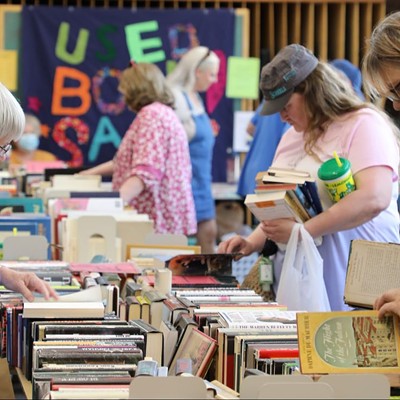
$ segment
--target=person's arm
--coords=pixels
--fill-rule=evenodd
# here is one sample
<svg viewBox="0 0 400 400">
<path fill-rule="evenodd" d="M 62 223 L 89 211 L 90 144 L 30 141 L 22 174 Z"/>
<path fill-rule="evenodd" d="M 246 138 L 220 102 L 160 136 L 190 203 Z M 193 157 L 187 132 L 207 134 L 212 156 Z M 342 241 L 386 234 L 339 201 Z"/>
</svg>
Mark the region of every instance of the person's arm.
<svg viewBox="0 0 400 400">
<path fill-rule="evenodd" d="M 247 238 L 238 235 L 220 243 L 218 247 L 218 253 L 241 253 L 246 256 L 256 251 L 261 252 L 264 246 L 266 239 L 266 237 L 259 225 Z"/>
<path fill-rule="evenodd" d="M 256 126 L 250 121 L 247 126 L 246 130 L 247 134 L 251 135 L 249 136 L 254 136 L 255 130 L 256 130 Z"/>
<path fill-rule="evenodd" d="M 140 178 L 136 176 L 132 176 L 125 181 L 119 189 L 120 195 L 124 202 L 129 203 L 132 199 L 136 197 L 143 191 L 145 187 L 144 182 Z"/>
<path fill-rule="evenodd" d="M 354 228 L 368 222 L 389 206 L 392 194 L 392 170 L 388 167 L 382 167 L 378 166 L 364 169 L 353 176 L 356 186 L 356 190 L 352 192 L 328 209 L 305 222 L 304 225 L 308 232 L 314 239 L 327 234 Z M 276 219 L 278 220 L 262 221 L 261 228 L 266 236 L 278 243 L 288 243 L 292 227 L 295 222 L 289 219 Z"/>
<path fill-rule="evenodd" d="M 46 282 L 39 278 L 32 272 L 23 272 L 15 271 L 11 269 L 4 267 L 0 267 L 0 281 L 3 285 L 9 289 L 22 294 L 27 300 L 31 301 L 35 300 L 34 299 L 33 291 L 42 294 L 47 301 L 51 297 L 58 300 L 58 296 L 54 289 Z"/>
<path fill-rule="evenodd" d="M 183 126 L 187 135 L 188 141 L 189 141 L 194 137 L 196 132 L 196 128 L 190 109 L 186 100 L 181 90 L 177 88 L 172 89 L 174 96 L 175 102 L 174 107 L 175 111 Z"/>
<path fill-rule="evenodd" d="M 389 167 L 379 166 L 364 169 L 354 175 L 356 190 L 352 192 L 328 209 L 314 217 L 304 223 L 304 226 L 313 238 L 317 238 L 324 235 L 353 228 L 361 225 L 369 221 L 375 217 L 389 206 L 391 200 L 392 190 L 392 171 Z M 266 236 L 278 243 L 287 243 L 289 239 L 292 228 L 295 222 L 289 219 L 280 219 L 269 221 L 263 221 L 261 227 Z"/>
<path fill-rule="evenodd" d="M 392 194 L 392 171 L 389 167 L 379 166 L 368 168 L 363 170 L 354 175 L 356 190 L 349 194 L 327 210 L 313 218 L 305 223 L 305 227 L 312 237 L 316 237 L 335 232 L 350 229 L 361 225 L 371 220 L 388 207 L 390 203 Z"/>
<path fill-rule="evenodd" d="M 379 311 L 378 315 L 381 320 L 386 314 L 397 314 L 400 318 L 400 288 L 396 289 L 392 289 L 385 292 L 379 297 L 376 300 L 374 304 L 374 309 Z"/>
<path fill-rule="evenodd" d="M 113 164 L 113 160 L 111 160 L 80 172 L 80 174 L 85 175 L 94 175 L 111 176 L 113 172 L 114 167 Z"/>
</svg>

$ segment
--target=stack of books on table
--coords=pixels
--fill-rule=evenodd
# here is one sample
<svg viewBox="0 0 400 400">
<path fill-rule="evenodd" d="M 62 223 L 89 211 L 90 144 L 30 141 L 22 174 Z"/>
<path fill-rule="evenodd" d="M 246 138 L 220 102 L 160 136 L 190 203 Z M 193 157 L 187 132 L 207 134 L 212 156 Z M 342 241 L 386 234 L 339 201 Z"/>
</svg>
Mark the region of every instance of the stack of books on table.
<svg viewBox="0 0 400 400">
<path fill-rule="evenodd" d="M 128 398 L 129 385 L 140 361 L 149 356 L 161 366 L 163 362 L 163 333 L 141 319 L 126 321 L 121 320 L 114 314 L 105 314 L 105 307 L 102 300 L 101 286 L 97 285 L 83 290 L 77 294 L 61 297 L 59 301 L 36 301 L 32 303 L 25 303 L 22 312 L 22 327 L 20 335 L 14 342 L 22 342 L 22 363 L 20 367 L 26 378 L 32 380 L 32 398 L 40 398 L 48 394 L 53 398 L 71 398 L 91 398 L 97 394 L 97 398 Z M 70 301 L 73 296 L 77 301 Z"/>
<path fill-rule="evenodd" d="M 308 172 L 295 170 L 271 167 L 266 171 L 259 172 L 256 176 L 256 186 L 254 194 L 248 194 L 245 200 L 245 204 L 259 221 L 283 218 L 295 218 L 296 221 L 302 223 L 316 215 L 322 211 L 321 204 L 318 195 L 315 180 Z"/>
</svg>

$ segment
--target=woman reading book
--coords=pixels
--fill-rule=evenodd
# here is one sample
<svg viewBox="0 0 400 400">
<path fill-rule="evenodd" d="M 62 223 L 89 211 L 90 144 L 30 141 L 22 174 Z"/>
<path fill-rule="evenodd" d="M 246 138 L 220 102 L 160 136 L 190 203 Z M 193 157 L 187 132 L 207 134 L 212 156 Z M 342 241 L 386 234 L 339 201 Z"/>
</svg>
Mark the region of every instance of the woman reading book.
<svg viewBox="0 0 400 400">
<path fill-rule="evenodd" d="M 367 51 L 364 58 L 363 69 L 366 90 L 370 97 L 374 99 L 385 98 L 391 101 L 394 110 L 399 111 L 400 105 L 400 12 L 395 12 L 387 16 L 375 27 L 368 44 Z M 375 301 L 374 308 L 379 310 L 379 316 L 382 317 L 387 313 L 396 314 L 400 316 L 400 288 L 395 288 L 385 292 Z"/>
<path fill-rule="evenodd" d="M 304 227 L 314 239 L 322 238 L 322 244 L 317 247 L 323 260 L 324 279 L 332 311 L 348 309 L 343 300 L 344 288 L 350 243 L 354 239 L 399 243 L 399 215 L 397 210 L 399 149 L 396 138 L 397 130 L 387 117 L 375 107 L 359 98 L 349 83 L 330 65 L 317 59 L 309 50 L 298 44 L 293 44 L 283 48 L 262 70 L 260 85 L 264 98 L 263 114 L 280 113 L 282 119 L 292 125 L 281 140 L 274 158 L 273 166 L 307 171 L 316 178 L 319 167 L 326 161 L 332 158 L 335 151 L 342 157 L 350 161 L 356 189 L 334 204 L 330 200 L 322 182 L 316 179 L 323 211 L 304 223 Z M 267 238 L 279 244 L 287 244 L 295 221 L 289 218 L 262 221 L 248 239 L 236 236 L 220 244 L 219 252 L 240 252 L 246 255 L 262 250 Z M 274 255 L 274 289 L 276 293 L 285 254 L 283 247 Z"/>
<path fill-rule="evenodd" d="M 25 124 L 25 115 L 20 105 L 10 91 L 4 85 L 0 83 L 0 161 L 6 159 L 11 148 L 11 142 L 20 138 L 23 133 Z M 43 295 L 47 299 L 50 297 L 57 298 L 58 296 L 48 283 L 38 278 L 35 274 L 28 272 L 19 272 L 0 266 L 0 283 L 9 289 L 20 293 L 31 302 L 34 297 L 32 292 L 37 292 Z"/>
</svg>

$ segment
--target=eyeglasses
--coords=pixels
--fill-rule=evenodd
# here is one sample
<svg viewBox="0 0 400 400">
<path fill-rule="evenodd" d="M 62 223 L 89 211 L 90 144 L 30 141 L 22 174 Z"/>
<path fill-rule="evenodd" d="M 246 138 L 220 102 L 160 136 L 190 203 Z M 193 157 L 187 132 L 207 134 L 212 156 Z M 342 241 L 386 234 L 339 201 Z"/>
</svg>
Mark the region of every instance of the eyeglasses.
<svg viewBox="0 0 400 400">
<path fill-rule="evenodd" d="M 207 48 L 207 51 L 205 55 L 201 58 L 196 67 L 196 69 L 199 68 L 200 65 L 210 56 L 211 52 L 211 50 Z"/>
<path fill-rule="evenodd" d="M 3 156 L 5 156 L 11 149 L 12 145 L 9 143 L 4 146 L 0 146 L 0 157 Z"/>
<path fill-rule="evenodd" d="M 400 102 L 400 83 L 399 83 L 389 91 L 389 95 L 385 96 L 388 97 L 386 98 L 393 102 Z"/>
</svg>

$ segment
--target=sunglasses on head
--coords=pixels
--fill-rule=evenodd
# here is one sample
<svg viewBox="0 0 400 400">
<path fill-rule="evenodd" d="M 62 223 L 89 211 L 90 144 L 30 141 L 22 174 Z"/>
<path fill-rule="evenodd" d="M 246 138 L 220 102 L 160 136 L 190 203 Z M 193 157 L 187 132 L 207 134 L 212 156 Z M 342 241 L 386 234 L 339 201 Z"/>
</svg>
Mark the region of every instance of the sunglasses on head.
<svg viewBox="0 0 400 400">
<path fill-rule="evenodd" d="M 211 52 L 211 50 L 207 48 L 207 51 L 205 55 L 201 58 L 196 67 L 196 69 L 210 56 Z"/>
</svg>

